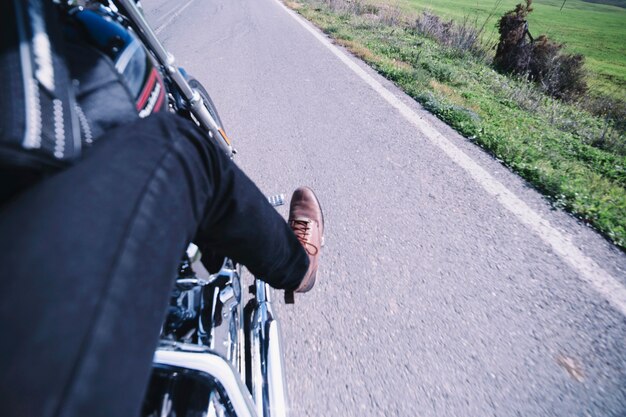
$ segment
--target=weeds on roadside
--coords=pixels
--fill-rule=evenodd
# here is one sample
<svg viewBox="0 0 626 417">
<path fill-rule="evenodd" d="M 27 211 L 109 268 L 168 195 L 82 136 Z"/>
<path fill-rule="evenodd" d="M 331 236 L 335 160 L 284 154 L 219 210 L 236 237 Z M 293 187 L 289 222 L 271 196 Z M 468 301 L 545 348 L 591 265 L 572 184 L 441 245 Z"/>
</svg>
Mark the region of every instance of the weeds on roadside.
<svg viewBox="0 0 626 417">
<path fill-rule="evenodd" d="M 461 23 L 456 23 L 452 20 L 446 21 L 435 15 L 429 12 L 422 12 L 415 20 L 411 28 L 418 34 L 432 38 L 441 44 L 453 49 L 461 54 L 471 54 L 477 57 L 482 58 L 486 56 L 487 51 L 481 40 L 484 27 L 479 25 L 476 19 L 470 19 L 467 15 Z"/>
<path fill-rule="evenodd" d="M 596 96 L 586 97 L 580 101 L 580 106 L 598 117 L 602 119 L 602 125 L 599 133 L 590 138 L 590 143 L 598 148 L 617 153 L 626 157 L 626 102 L 605 96 L 598 95 Z"/>
</svg>

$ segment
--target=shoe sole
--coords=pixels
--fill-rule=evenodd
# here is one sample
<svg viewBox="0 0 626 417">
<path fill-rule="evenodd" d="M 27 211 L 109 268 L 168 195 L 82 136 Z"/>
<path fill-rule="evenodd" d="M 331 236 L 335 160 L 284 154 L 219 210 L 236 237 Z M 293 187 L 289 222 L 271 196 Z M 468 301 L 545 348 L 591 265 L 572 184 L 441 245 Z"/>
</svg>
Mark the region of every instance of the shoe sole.
<svg viewBox="0 0 626 417">
<path fill-rule="evenodd" d="M 326 246 L 325 245 L 325 234 L 324 236 L 325 228 L 325 221 L 324 214 L 321 203 L 320 203 L 318 198 L 316 194 L 310 187 L 306 186 L 302 188 L 307 188 L 313 195 L 320 209 L 322 223 L 323 229 L 320 245 L 322 247 Z"/>
</svg>

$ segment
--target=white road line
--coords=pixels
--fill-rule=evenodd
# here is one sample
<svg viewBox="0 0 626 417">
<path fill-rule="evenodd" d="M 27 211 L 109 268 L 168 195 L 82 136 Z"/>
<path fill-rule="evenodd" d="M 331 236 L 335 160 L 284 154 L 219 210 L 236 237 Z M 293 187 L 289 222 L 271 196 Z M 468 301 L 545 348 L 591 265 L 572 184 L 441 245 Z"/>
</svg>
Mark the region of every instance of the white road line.
<svg viewBox="0 0 626 417">
<path fill-rule="evenodd" d="M 155 19 L 154 24 L 159 24 L 165 20 L 179 7 L 178 4 L 174 4 L 174 6 L 169 10 L 161 15 L 157 18 Z"/>
<path fill-rule="evenodd" d="M 175 19 L 187 8 L 196 0 L 189 0 L 189 1 L 180 8 L 179 8 L 177 12 L 173 13 L 164 23 L 157 28 L 155 30 L 155 34 L 158 34 L 157 35 L 161 32 Z"/>
<path fill-rule="evenodd" d="M 626 289 L 621 283 L 575 246 L 572 242 L 571 236 L 558 231 L 547 221 L 450 141 L 443 136 L 434 126 L 420 116 L 358 65 L 348 55 L 331 43 L 329 39 L 307 21 L 296 13 L 288 8 L 279 0 L 275 0 L 283 9 L 327 48 L 343 63 L 355 73 L 391 105 L 399 111 L 404 118 L 420 130 L 426 138 L 439 148 L 451 159 L 468 173 L 488 193 L 495 197 L 498 202 L 532 230 L 578 273 L 580 278 L 590 285 L 610 303 L 613 307 L 626 316 Z"/>
</svg>

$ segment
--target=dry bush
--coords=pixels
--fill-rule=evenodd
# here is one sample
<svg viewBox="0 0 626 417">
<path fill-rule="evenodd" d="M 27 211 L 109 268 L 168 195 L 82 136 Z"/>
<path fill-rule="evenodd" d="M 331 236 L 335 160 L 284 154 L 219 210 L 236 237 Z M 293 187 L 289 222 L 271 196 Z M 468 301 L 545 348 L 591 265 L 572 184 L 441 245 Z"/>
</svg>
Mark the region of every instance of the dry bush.
<svg viewBox="0 0 626 417">
<path fill-rule="evenodd" d="M 380 21 L 383 25 L 392 26 L 396 26 L 400 25 L 405 24 L 406 18 L 405 14 L 402 11 L 397 4 L 389 4 L 385 5 L 381 5 L 378 15 L 380 17 Z"/>
<path fill-rule="evenodd" d="M 358 16 L 367 15 L 378 16 L 380 9 L 377 5 L 361 0 L 322 0 L 321 3 L 327 6 L 331 10 L 338 13 Z"/>
<path fill-rule="evenodd" d="M 526 0 L 526 4 L 518 4 L 515 9 L 504 14 L 501 18 L 498 24 L 499 41 L 493 63 L 495 68 L 499 71 L 505 73 L 526 73 L 530 59 L 532 48 L 532 38 L 529 37 L 528 26 L 526 18 L 532 10 L 532 0 Z"/>
<path fill-rule="evenodd" d="M 574 55 L 561 53 L 562 45 L 550 40 L 545 36 L 539 36 L 532 45 L 533 46 L 527 70 L 530 79 L 539 83 L 544 91 L 553 97 L 570 101 L 582 96 L 587 90 L 587 85 L 585 80 L 586 76 L 584 69 L 584 58 L 581 54 Z"/>
<path fill-rule="evenodd" d="M 448 21 L 444 21 L 439 17 L 429 12 L 422 12 L 415 20 L 413 26 L 413 30 L 420 34 L 434 39 L 440 43 L 462 53 L 470 53 L 477 56 L 484 56 L 484 49 L 480 41 L 482 29 L 476 29 L 476 24 L 466 17 L 461 23 L 456 23 L 452 20 Z"/>
<path fill-rule="evenodd" d="M 432 37 L 438 40 L 443 38 L 443 33 L 448 30 L 446 23 L 441 18 L 429 12 L 424 12 L 416 18 L 413 29 L 418 33 L 427 36 Z M 446 22 L 449 24 L 452 22 Z"/>
<path fill-rule="evenodd" d="M 534 40 L 528 29 L 527 16 L 532 10 L 532 0 L 526 0 L 525 4 L 519 3 L 515 9 L 504 14 L 498 24 L 498 30 L 500 37 L 493 63 L 495 68 L 502 73 L 521 74 L 538 83 L 547 94 L 557 98 L 572 101 L 583 95 L 587 91 L 586 76 L 584 69 L 584 57 L 578 54 L 574 55 L 562 53 L 563 45 L 552 41 L 543 35 Z"/>
<path fill-rule="evenodd" d="M 473 20 L 466 16 L 461 23 L 453 25 L 451 41 L 450 45 L 454 48 L 461 51 L 468 51 L 477 56 L 485 56 L 485 50 L 480 41 L 484 27 L 476 29 L 478 27 L 476 19 Z"/>
<path fill-rule="evenodd" d="M 379 7 L 373 4 L 367 3 L 361 0 L 346 0 L 346 11 L 350 14 L 359 16 L 362 15 L 378 15 L 379 11 Z"/>
<path fill-rule="evenodd" d="M 603 125 L 601 131 L 592 139 L 592 144 L 597 147 L 615 152 L 626 157 L 626 101 L 601 95 L 601 96 L 588 97 L 580 102 L 581 106 L 594 115 L 603 119 Z"/>
</svg>

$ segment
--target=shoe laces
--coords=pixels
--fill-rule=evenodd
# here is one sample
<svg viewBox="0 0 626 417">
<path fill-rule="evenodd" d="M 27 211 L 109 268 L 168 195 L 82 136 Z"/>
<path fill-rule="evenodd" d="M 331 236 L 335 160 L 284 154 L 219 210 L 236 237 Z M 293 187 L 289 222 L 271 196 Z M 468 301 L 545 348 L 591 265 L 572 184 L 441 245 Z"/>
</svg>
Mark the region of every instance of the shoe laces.
<svg viewBox="0 0 626 417">
<path fill-rule="evenodd" d="M 314 256 L 318 253 L 319 250 L 316 246 L 309 242 L 308 237 L 310 236 L 312 220 L 291 220 L 291 227 L 294 233 L 303 246 L 305 250 L 309 255 Z"/>
</svg>

